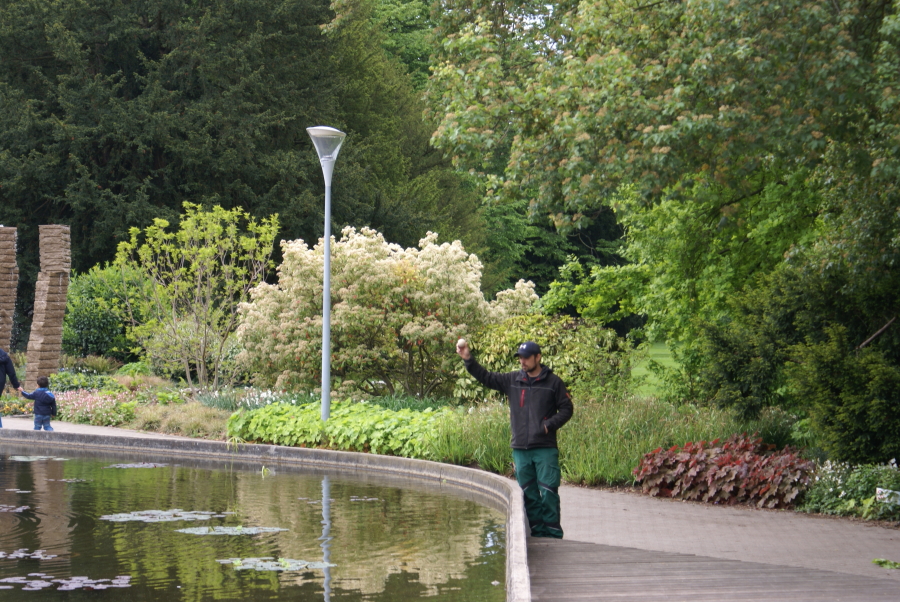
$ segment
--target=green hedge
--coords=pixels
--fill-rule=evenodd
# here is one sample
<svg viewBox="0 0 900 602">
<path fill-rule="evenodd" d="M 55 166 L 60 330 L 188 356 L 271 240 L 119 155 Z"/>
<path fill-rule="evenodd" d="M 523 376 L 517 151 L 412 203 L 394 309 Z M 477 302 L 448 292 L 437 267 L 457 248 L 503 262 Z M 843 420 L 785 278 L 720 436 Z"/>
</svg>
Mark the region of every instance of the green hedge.
<svg viewBox="0 0 900 602">
<path fill-rule="evenodd" d="M 125 389 L 116 380 L 109 376 L 92 374 L 67 372 L 59 372 L 49 376 L 50 386 L 49 388 L 53 391 L 59 392 L 86 389 L 92 390 L 121 391 Z"/>
</svg>

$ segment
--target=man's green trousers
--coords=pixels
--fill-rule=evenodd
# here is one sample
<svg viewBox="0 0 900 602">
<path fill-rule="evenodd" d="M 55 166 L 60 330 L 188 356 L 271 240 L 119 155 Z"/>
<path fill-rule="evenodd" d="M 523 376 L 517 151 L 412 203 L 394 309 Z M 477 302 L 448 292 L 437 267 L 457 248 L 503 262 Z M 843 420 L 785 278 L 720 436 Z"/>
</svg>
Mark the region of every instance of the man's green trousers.
<svg viewBox="0 0 900 602">
<path fill-rule="evenodd" d="M 563 538 L 563 533 L 560 521 L 560 499 L 558 491 L 561 480 L 557 448 L 537 448 L 528 450 L 512 449 L 517 481 L 524 492 L 525 508 L 533 537 L 544 537 Z"/>
</svg>

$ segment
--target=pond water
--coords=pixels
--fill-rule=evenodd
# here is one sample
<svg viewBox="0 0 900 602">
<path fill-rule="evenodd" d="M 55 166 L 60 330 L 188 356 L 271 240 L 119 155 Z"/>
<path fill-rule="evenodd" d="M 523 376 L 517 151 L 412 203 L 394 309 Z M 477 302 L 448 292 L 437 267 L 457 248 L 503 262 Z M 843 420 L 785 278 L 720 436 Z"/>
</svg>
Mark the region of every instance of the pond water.
<svg viewBox="0 0 900 602">
<path fill-rule="evenodd" d="M 238 468 L 235 464 L 114 456 L 77 457 L 70 452 L 50 454 L 0 445 L 0 600 L 287 600 L 404 601 L 422 598 L 444 601 L 505 601 L 505 515 L 457 494 L 411 481 L 400 482 L 355 475 L 319 474 L 288 469 Z"/>
</svg>

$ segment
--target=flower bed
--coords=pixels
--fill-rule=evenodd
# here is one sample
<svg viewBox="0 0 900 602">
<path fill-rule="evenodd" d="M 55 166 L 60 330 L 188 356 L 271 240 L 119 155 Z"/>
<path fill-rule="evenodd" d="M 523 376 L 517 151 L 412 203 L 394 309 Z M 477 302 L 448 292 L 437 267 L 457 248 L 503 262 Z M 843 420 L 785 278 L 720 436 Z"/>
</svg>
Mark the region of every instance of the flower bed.
<svg viewBox="0 0 900 602">
<path fill-rule="evenodd" d="M 58 418 L 63 421 L 101 426 L 115 426 L 129 421 L 134 418 L 134 411 L 137 401 L 132 399 L 133 395 L 129 392 L 103 392 L 88 390 L 74 390 L 56 394 L 58 410 Z"/>
</svg>

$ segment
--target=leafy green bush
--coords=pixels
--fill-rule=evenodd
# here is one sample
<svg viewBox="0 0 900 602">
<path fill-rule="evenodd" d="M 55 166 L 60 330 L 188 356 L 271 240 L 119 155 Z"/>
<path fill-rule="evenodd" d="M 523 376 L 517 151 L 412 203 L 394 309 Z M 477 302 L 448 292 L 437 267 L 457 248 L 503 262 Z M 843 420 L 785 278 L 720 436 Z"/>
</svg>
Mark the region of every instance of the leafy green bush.
<svg viewBox="0 0 900 602">
<path fill-rule="evenodd" d="M 867 519 L 900 520 L 900 505 L 879 502 L 876 498 L 876 488 L 882 488 L 900 492 L 900 473 L 896 461 L 883 465 L 869 464 L 854 466 L 847 463 L 834 463 L 829 461 L 820 466 L 813 482 L 803 499 L 800 510 L 807 512 L 833 515 L 858 516 Z"/>
<path fill-rule="evenodd" d="M 428 451 L 427 438 L 439 413 L 435 411 L 416 412 L 409 410 L 391 411 L 363 402 L 333 402 L 329 421 L 321 422 L 321 404 L 313 403 L 296 406 L 282 403 L 271 404 L 256 410 L 238 411 L 228 421 L 228 436 L 245 440 L 292 446 L 318 446 L 353 451 L 364 451 L 415 458 L 426 457 Z"/>
<path fill-rule="evenodd" d="M 479 363 L 490 371 L 507 372 L 520 369 L 513 354 L 518 344 L 526 340 L 533 340 L 542 347 L 542 363 L 552 369 L 567 385 L 569 389 L 578 392 L 590 392 L 594 395 L 621 391 L 628 380 L 630 372 L 630 345 L 611 330 L 589 321 L 576 319 L 566 316 L 531 315 L 512 317 L 499 324 L 486 326 L 470 338 L 469 344 Z M 454 396 L 471 401 L 483 399 L 500 400 L 503 394 L 486 389 L 471 377 L 459 360 L 457 369 L 458 375 Z"/>
<path fill-rule="evenodd" d="M 832 459 L 857 463 L 881 463 L 900 456 L 900 366 L 889 359 L 881 349 L 870 347 L 854 350 L 844 326 L 825 327 L 826 340 L 795 347 L 794 351 L 797 364 L 791 369 L 798 394 L 808 401 L 810 416 L 815 427 L 821 434 L 822 444 Z"/>
<path fill-rule="evenodd" d="M 93 374 L 68 372 L 59 372 L 49 376 L 50 386 L 51 391 L 62 392 L 82 389 L 93 390 L 121 391 L 123 388 L 116 380 L 109 376 Z"/>
<path fill-rule="evenodd" d="M 748 503 L 767 508 L 786 508 L 791 506 L 807 487 L 815 465 L 787 447 L 778 453 L 769 446 L 762 445 L 762 439 L 752 439 L 745 435 L 735 435 L 718 447 L 718 440 L 687 443 L 682 447 L 674 446 L 668 449 L 658 448 L 644 456 L 639 466 L 634 469 L 635 480 L 641 484 L 643 492 L 653 496 L 726 504 Z"/>
<path fill-rule="evenodd" d="M 152 375 L 152 370 L 150 365 L 144 361 L 138 361 L 125 364 L 118 369 L 116 373 L 117 375 L 130 376 L 148 376 Z"/>
<path fill-rule="evenodd" d="M 133 358 L 126 335 L 126 326 L 129 322 L 129 307 L 126 301 L 126 289 L 132 293 L 146 289 L 146 285 L 135 271 L 107 265 L 103 267 L 96 266 L 86 273 L 73 276 L 68 289 L 62 341 L 64 353 L 80 357 L 89 355 L 108 356 L 125 361 Z"/>
</svg>

